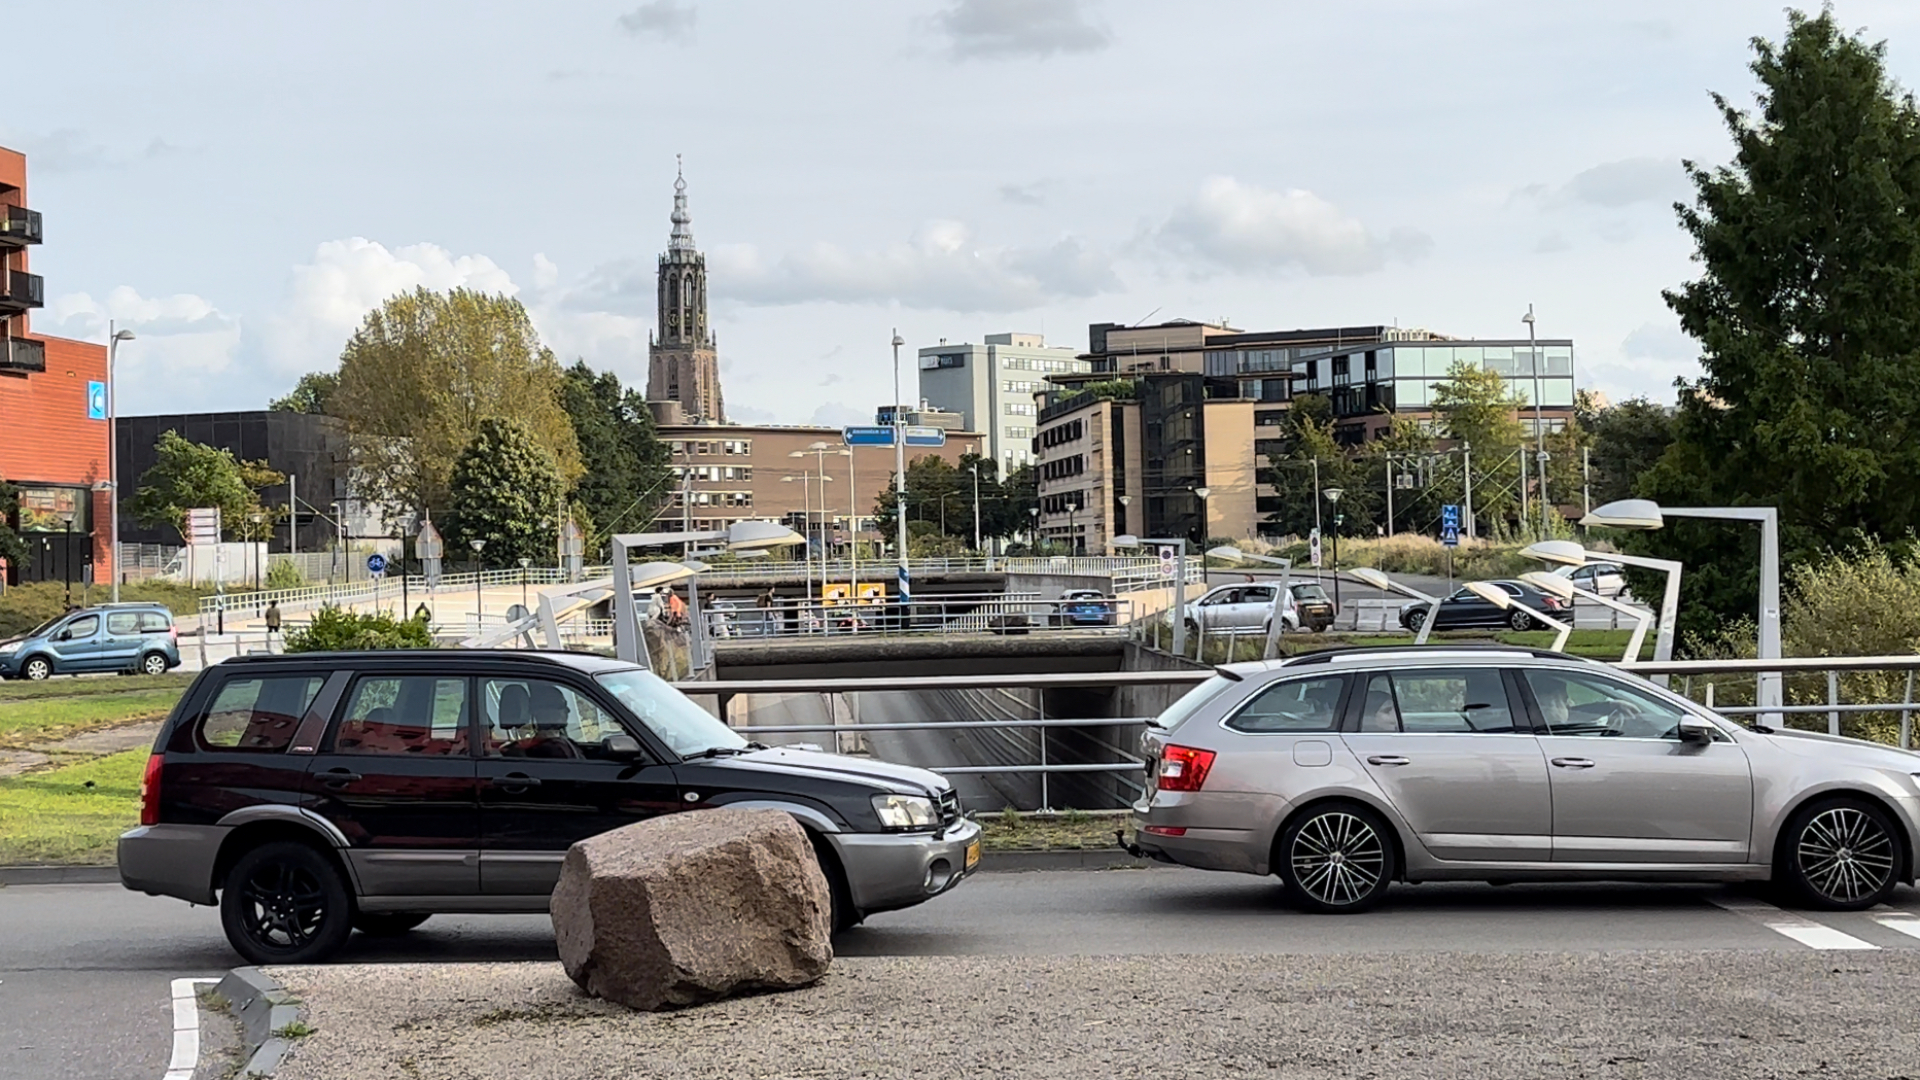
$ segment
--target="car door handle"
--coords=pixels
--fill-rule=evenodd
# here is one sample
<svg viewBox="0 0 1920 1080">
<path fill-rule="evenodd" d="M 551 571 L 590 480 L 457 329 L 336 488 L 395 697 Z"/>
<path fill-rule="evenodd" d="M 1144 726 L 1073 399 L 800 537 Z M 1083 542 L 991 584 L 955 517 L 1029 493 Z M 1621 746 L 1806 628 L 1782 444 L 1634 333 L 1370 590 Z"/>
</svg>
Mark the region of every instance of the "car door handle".
<svg viewBox="0 0 1920 1080">
<path fill-rule="evenodd" d="M 362 775 L 345 769 L 332 769 L 318 775 L 321 783 L 331 786 L 342 785 L 362 779 Z"/>
<path fill-rule="evenodd" d="M 507 789 L 517 789 L 538 786 L 542 783 L 539 779 L 522 773 L 516 773 L 494 778 L 490 782 L 492 786 Z"/>
<path fill-rule="evenodd" d="M 1557 767 L 1579 769 L 1593 768 L 1596 764 L 1592 759 L 1563 757 L 1551 759 L 1551 764 Z"/>
<path fill-rule="evenodd" d="M 1404 756 L 1396 755 L 1372 755 L 1367 758 L 1368 763 L 1377 766 L 1398 766 L 1410 764 L 1410 760 Z"/>
</svg>

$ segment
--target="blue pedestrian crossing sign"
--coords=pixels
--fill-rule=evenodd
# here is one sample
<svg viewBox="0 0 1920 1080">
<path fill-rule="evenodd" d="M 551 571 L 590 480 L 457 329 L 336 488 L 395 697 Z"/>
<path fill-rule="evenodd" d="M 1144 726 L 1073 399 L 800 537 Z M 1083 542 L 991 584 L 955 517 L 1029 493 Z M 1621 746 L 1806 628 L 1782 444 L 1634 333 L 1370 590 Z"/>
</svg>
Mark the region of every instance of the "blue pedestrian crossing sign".
<svg viewBox="0 0 1920 1080">
<path fill-rule="evenodd" d="M 1442 508 L 1440 530 L 1442 543 L 1447 547 L 1457 546 L 1459 541 L 1460 525 L 1460 507 L 1456 504 L 1444 504 Z"/>
</svg>

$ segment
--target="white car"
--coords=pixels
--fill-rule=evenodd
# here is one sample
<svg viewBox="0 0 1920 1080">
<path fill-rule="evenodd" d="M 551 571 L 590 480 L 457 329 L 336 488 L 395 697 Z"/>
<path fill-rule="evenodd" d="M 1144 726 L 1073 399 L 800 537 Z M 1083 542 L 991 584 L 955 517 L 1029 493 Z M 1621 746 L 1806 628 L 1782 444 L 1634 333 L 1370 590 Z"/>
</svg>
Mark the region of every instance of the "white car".
<svg viewBox="0 0 1920 1080">
<path fill-rule="evenodd" d="M 1187 621 L 1190 630 L 1249 632 L 1266 631 L 1273 610 L 1276 583 L 1250 584 L 1243 583 L 1216 587 L 1194 602 L 1188 610 Z M 1299 629 L 1298 608 L 1291 590 L 1282 590 L 1282 630 L 1290 633 Z"/>
<path fill-rule="evenodd" d="M 1564 566 L 1553 571 L 1557 576 L 1567 579 L 1576 587 L 1609 598 L 1615 598 L 1626 592 L 1627 584 L 1623 568 L 1618 564 L 1602 562 L 1597 562 L 1577 567 Z"/>
</svg>

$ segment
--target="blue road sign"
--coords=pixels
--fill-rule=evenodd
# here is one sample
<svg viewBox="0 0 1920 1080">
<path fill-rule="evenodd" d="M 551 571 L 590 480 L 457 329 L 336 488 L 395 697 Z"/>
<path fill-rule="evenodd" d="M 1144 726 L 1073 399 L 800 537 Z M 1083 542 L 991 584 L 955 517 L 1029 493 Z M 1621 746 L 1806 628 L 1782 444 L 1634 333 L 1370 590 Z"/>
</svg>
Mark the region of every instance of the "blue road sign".
<svg viewBox="0 0 1920 1080">
<path fill-rule="evenodd" d="M 945 445 L 945 430 L 935 427 L 911 426 L 904 428 L 906 446 L 921 446 L 940 447 Z"/>
<path fill-rule="evenodd" d="M 107 390 L 105 382 L 91 381 L 88 384 L 87 407 L 87 415 L 90 420 L 107 420 Z"/>
<path fill-rule="evenodd" d="M 1450 547 L 1458 545 L 1460 528 L 1460 507 L 1456 504 L 1445 504 L 1442 508 L 1440 531 L 1443 544 Z"/>
<path fill-rule="evenodd" d="M 843 429 L 843 443 L 848 446 L 882 446 L 889 447 L 893 445 L 894 428 L 890 427 L 872 426 L 850 426 Z"/>
<path fill-rule="evenodd" d="M 382 555 L 376 553 L 369 556 L 366 563 L 369 572 L 374 575 L 382 575 L 388 564 Z"/>
</svg>

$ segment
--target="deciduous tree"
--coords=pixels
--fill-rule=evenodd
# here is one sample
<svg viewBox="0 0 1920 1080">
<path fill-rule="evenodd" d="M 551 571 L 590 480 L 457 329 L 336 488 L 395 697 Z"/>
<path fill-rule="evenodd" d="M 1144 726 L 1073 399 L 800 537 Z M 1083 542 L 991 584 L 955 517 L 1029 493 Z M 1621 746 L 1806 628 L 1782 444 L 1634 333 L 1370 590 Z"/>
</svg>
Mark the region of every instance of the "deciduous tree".
<svg viewBox="0 0 1920 1080">
<path fill-rule="evenodd" d="M 261 506 L 259 490 L 286 482 L 285 476 L 269 467 L 264 461 L 240 461 L 229 451 L 193 442 L 169 430 L 156 443 L 157 463 L 141 476 L 128 508 L 136 520 L 147 527 L 168 526 L 185 538 L 186 511 L 198 508 L 218 508 L 221 513 L 222 538 L 262 540 L 285 510 Z M 251 519 L 257 515 L 262 519 L 258 524 Z"/>
<path fill-rule="evenodd" d="M 642 394 L 624 387 L 613 372 L 596 373 L 581 361 L 566 370 L 560 384 L 560 402 L 572 424 L 584 469 L 574 489 L 573 498 L 585 512 L 588 551 L 601 552 L 612 532 L 644 531 L 673 494 L 670 449 L 659 439 Z"/>
</svg>

